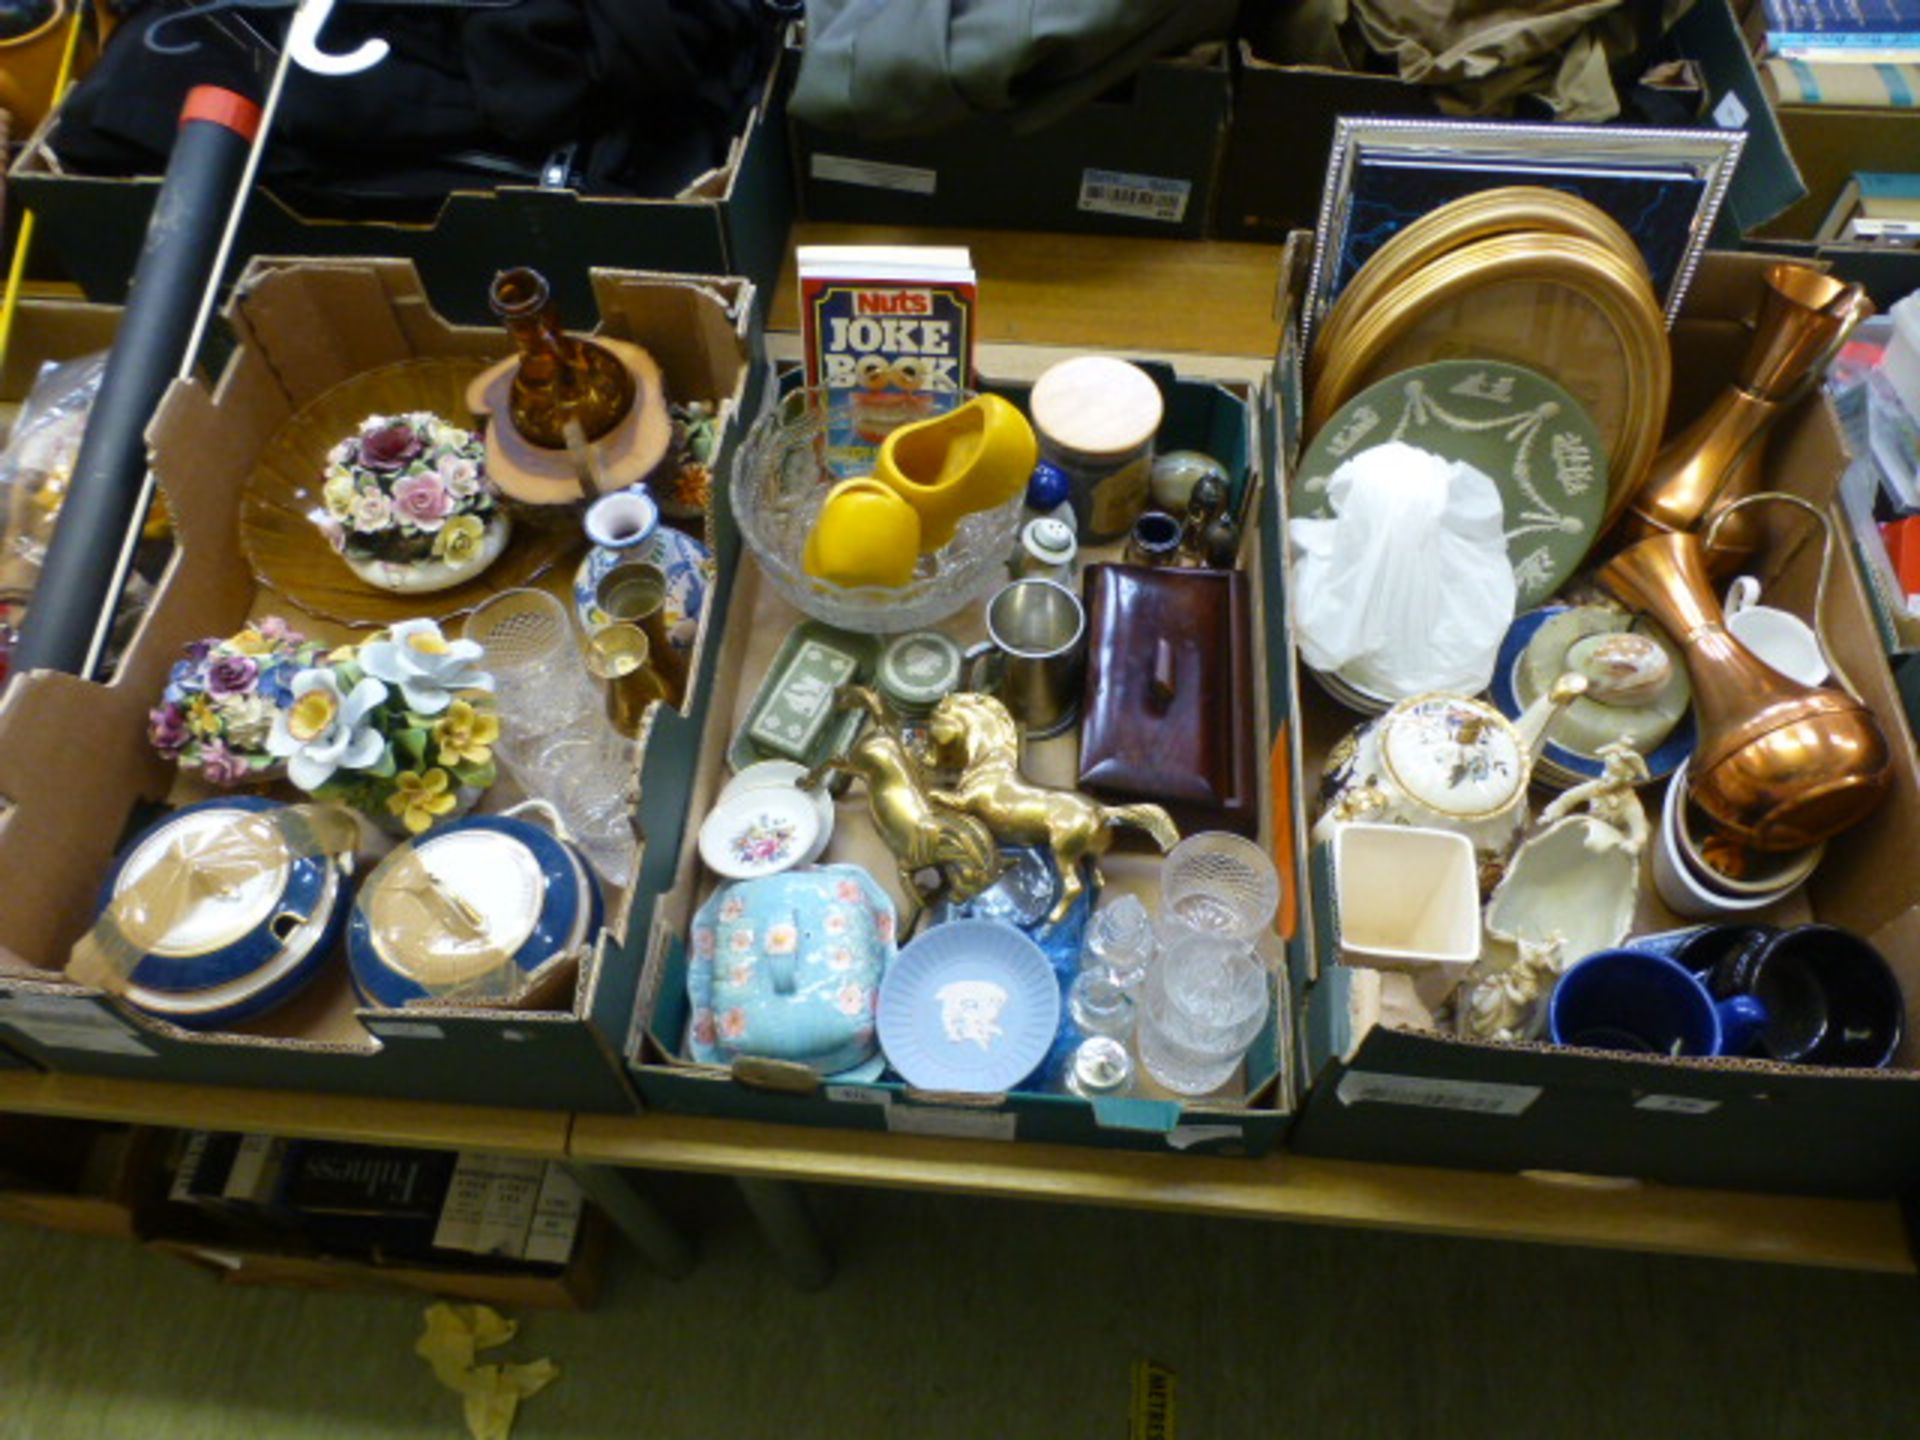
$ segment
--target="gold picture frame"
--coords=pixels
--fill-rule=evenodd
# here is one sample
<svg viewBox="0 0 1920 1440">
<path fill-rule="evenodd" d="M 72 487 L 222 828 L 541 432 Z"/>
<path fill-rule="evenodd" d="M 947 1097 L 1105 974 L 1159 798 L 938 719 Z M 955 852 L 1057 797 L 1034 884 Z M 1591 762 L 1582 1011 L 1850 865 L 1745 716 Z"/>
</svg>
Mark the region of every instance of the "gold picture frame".
<svg viewBox="0 0 1920 1440">
<path fill-rule="evenodd" d="M 1476 241 L 1500 235 L 1532 232 L 1578 236 L 1604 245 L 1645 276 L 1645 259 L 1627 231 L 1597 206 L 1568 193 L 1539 186 L 1504 186 L 1468 195 L 1428 213 L 1393 236 L 1364 266 L 1337 299 L 1313 337 L 1307 368 L 1308 384 L 1315 383 L 1331 355 L 1341 348 L 1352 323 L 1435 259 Z"/>
<path fill-rule="evenodd" d="M 1551 377 L 1589 409 L 1609 449 L 1607 525 L 1616 519 L 1648 470 L 1664 426 L 1671 386 L 1671 359 L 1660 306 L 1644 274 L 1608 246 L 1582 236 L 1529 233 L 1496 235 L 1464 245 L 1430 262 L 1352 322 L 1309 395 L 1305 433 L 1310 439 L 1346 401 L 1380 378 L 1433 360 L 1488 357 L 1527 366 Z M 1602 329 L 1613 338 L 1618 359 L 1596 353 L 1591 338 Z M 1477 337 L 1461 322 L 1479 308 L 1488 324 Z M 1531 287 L 1522 306 L 1496 297 L 1518 287 Z"/>
</svg>

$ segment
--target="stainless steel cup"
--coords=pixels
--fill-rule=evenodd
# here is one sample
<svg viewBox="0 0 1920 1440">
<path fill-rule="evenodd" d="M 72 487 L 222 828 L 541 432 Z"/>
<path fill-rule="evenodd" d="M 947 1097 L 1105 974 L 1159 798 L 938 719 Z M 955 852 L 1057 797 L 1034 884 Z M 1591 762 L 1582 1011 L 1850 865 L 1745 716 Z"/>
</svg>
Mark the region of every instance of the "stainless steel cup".
<svg viewBox="0 0 1920 1440">
<path fill-rule="evenodd" d="M 989 639 L 967 652 L 967 688 L 996 695 L 1028 736 L 1043 737 L 1061 733 L 1077 720 L 1084 665 L 1086 621 L 1082 603 L 1070 589 L 1054 580 L 1034 577 L 1017 580 L 998 591 L 988 605 L 985 617 Z"/>
</svg>

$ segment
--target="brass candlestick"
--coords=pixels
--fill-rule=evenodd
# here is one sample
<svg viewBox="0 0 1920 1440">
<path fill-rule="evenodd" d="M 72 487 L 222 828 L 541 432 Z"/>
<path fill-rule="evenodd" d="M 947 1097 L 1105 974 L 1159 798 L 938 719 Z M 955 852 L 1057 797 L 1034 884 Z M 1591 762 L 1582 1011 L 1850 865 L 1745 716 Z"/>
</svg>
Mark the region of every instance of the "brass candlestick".
<svg viewBox="0 0 1920 1440">
<path fill-rule="evenodd" d="M 1701 416 L 1661 448 L 1614 533 L 1617 544 L 1628 545 L 1656 534 L 1695 529 L 1755 490 L 1771 426 L 1818 382 L 1830 357 L 1874 307 L 1860 286 L 1844 283 L 1808 266 L 1783 262 L 1769 267 L 1755 332 L 1736 379 Z M 1729 574 L 1756 553 L 1761 537 L 1745 516 L 1725 526 L 1706 556 L 1710 573 Z"/>
<path fill-rule="evenodd" d="M 1765 852 L 1811 847 L 1860 821 L 1880 803 L 1893 779 L 1890 749 L 1876 717 L 1858 698 L 1842 690 L 1804 686 L 1770 668 L 1728 632 L 1707 571 L 1703 540 L 1689 533 L 1672 531 L 1641 540 L 1614 557 L 1596 575 L 1601 585 L 1631 608 L 1649 613 L 1683 649 L 1692 683 L 1699 737 L 1688 775 L 1688 794 L 1720 827 L 1742 843 Z M 1794 497 L 1762 493 L 1735 503 L 1740 508 L 1768 499 L 1813 508 Z M 1830 543 L 1819 589 L 1824 594 Z"/>
</svg>

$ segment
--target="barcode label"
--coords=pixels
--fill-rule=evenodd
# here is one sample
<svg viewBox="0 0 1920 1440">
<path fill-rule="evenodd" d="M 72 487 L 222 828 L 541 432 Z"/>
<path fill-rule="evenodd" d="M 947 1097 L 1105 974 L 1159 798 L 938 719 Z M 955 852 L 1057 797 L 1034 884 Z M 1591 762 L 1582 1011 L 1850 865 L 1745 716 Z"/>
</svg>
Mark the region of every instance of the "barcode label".
<svg viewBox="0 0 1920 1440">
<path fill-rule="evenodd" d="M 1012 1113 L 955 1109 L 909 1104 L 891 1106 L 885 1111 L 887 1129 L 894 1132 L 955 1138 L 988 1139 L 1010 1141 L 1016 1138 L 1017 1116 Z"/>
<path fill-rule="evenodd" d="M 843 1104 L 859 1104 L 886 1107 L 891 1104 L 891 1092 L 872 1086 L 852 1084 L 831 1085 L 823 1086 L 824 1097 L 831 1102 Z"/>
<path fill-rule="evenodd" d="M 1078 206 L 1080 210 L 1127 216 L 1177 224 L 1184 219 L 1192 188 L 1191 182 L 1163 177 L 1088 169 L 1083 171 Z"/>
<path fill-rule="evenodd" d="M 1659 1112 L 1687 1115 L 1705 1115 L 1719 1108 L 1722 1102 L 1691 1097 L 1675 1095 L 1656 1094 L 1644 1096 L 1635 1102 L 1635 1108 Z"/>
<path fill-rule="evenodd" d="M 81 1001 L 52 995 L 14 994 L 0 1012 L 6 1023 L 48 1049 L 155 1058 L 159 1052 L 142 1039 L 132 1025 Z"/>
<path fill-rule="evenodd" d="M 811 158 L 810 167 L 813 179 L 926 195 L 934 194 L 937 187 L 937 172 L 926 169 L 816 152 Z"/>
<path fill-rule="evenodd" d="M 1353 1071 L 1341 1078 L 1336 1093 L 1341 1103 L 1349 1105 L 1372 1102 L 1503 1116 L 1517 1116 L 1525 1112 L 1541 1095 L 1542 1087 L 1489 1082 L 1458 1081 Z"/>
</svg>

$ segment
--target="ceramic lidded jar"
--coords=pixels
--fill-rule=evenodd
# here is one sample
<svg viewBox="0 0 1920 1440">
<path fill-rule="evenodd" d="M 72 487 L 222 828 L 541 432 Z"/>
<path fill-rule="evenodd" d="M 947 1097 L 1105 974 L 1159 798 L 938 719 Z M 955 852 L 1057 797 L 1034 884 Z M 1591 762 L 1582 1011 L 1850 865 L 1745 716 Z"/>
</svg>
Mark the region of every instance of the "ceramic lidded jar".
<svg viewBox="0 0 1920 1440">
<path fill-rule="evenodd" d="M 1533 766 L 1555 714 L 1586 690 L 1586 678 L 1568 674 L 1515 721 L 1509 721 L 1493 705 L 1454 694 L 1431 694 L 1408 698 L 1342 740 L 1329 755 L 1322 782 L 1322 811 L 1312 832 L 1315 843 L 1328 843 L 1340 825 L 1351 822 L 1394 823 L 1451 830 L 1463 834 L 1474 844 L 1483 894 L 1492 889 L 1529 818 L 1526 794 Z"/>
<path fill-rule="evenodd" d="M 105 983 L 138 1009 L 188 1029 L 222 1028 L 263 1014 L 291 998 L 316 975 L 337 942 L 345 915 L 353 842 L 333 843 L 303 807 L 287 806 L 257 797 L 233 796 L 186 806 L 153 825 L 125 850 L 103 885 L 95 926 L 76 948 L 67 973 L 86 983 Z"/>
<path fill-rule="evenodd" d="M 473 816 L 451 821 L 394 849 L 368 877 L 356 899 L 348 929 L 348 953 L 355 988 L 369 1005 L 395 1009 L 426 1000 L 534 1008 L 554 998 L 597 933 L 603 914 L 600 892 L 589 864 L 565 837 L 550 806 L 532 800 L 499 815 Z M 543 814 L 552 832 L 519 816 L 528 811 Z"/>
</svg>

